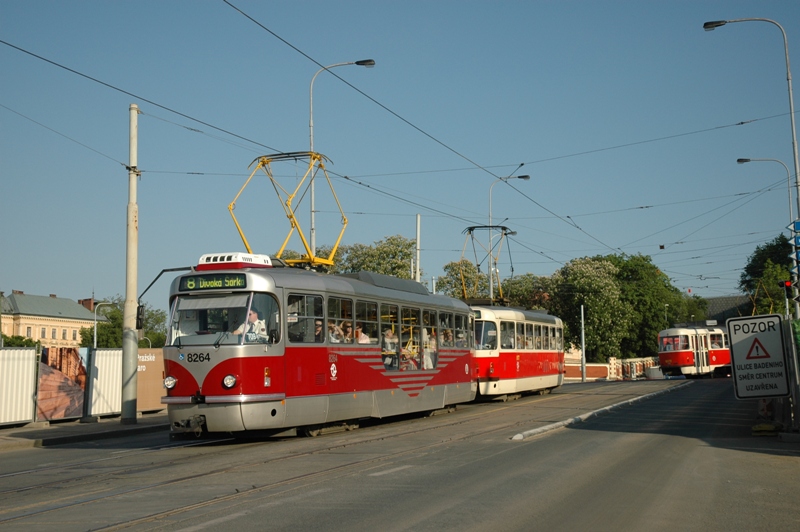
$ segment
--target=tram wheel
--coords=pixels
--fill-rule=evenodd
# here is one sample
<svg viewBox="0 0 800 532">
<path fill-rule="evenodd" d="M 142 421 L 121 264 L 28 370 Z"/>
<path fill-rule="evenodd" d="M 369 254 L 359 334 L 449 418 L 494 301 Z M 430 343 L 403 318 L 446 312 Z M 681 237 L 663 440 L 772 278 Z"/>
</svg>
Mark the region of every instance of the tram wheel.
<svg viewBox="0 0 800 532">
<path fill-rule="evenodd" d="M 307 426 L 309 427 L 304 427 L 298 431 L 302 436 L 311 438 L 319 436 L 321 433 L 321 426 Z"/>
</svg>

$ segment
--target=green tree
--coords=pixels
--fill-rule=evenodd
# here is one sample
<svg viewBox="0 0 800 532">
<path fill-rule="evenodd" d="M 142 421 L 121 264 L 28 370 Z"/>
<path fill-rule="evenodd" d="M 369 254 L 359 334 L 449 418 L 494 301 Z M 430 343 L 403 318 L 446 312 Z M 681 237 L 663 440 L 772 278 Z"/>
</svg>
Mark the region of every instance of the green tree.
<svg viewBox="0 0 800 532">
<path fill-rule="evenodd" d="M 552 305 L 550 293 L 552 292 L 553 282 L 550 277 L 539 276 L 529 273 L 519 276 L 507 279 L 502 282 L 502 289 L 503 297 L 509 301 L 510 306 L 519 307 L 529 309 L 549 309 Z"/>
<path fill-rule="evenodd" d="M 708 303 L 705 299 L 698 296 L 678 293 L 678 296 L 669 302 L 669 307 L 665 309 L 668 317 L 668 322 L 667 327 L 671 327 L 677 323 L 697 322 L 706 320 Z"/>
<path fill-rule="evenodd" d="M 7 336 L 3 334 L 2 336 L 3 342 L 3 347 L 34 347 L 38 350 L 40 347 L 40 341 L 35 341 L 30 338 L 25 337 L 17 335 Z"/>
<path fill-rule="evenodd" d="M 751 296 L 754 301 L 756 314 L 773 314 L 771 313 L 783 314 L 786 309 L 786 298 L 784 289 L 779 285 L 780 281 L 786 280 L 791 278 L 789 271 L 783 264 L 774 264 L 770 259 L 766 259 L 758 283 L 752 291 Z"/>
<path fill-rule="evenodd" d="M 110 304 L 101 306 L 96 309 L 98 316 L 104 316 L 108 321 L 97 321 L 97 348 L 122 348 L 122 342 L 124 306 L 125 298 L 119 294 L 107 300 Z M 142 332 L 150 340 L 150 344 L 144 339 L 139 342 L 139 347 L 148 347 L 152 344 L 152 348 L 163 347 L 166 339 L 166 312 L 158 309 L 153 309 L 145 303 L 145 313 Z M 81 347 L 92 347 L 94 338 L 94 332 L 92 327 L 80 329 Z"/>
<path fill-rule="evenodd" d="M 681 294 L 670 282 L 669 278 L 652 263 L 650 257 L 639 254 L 632 256 L 622 254 L 603 257 L 617 267 L 616 278 L 619 284 L 621 301 L 629 310 L 629 329 L 623 337 L 620 346 L 624 357 L 657 356 L 657 341 L 658 333 L 665 328 L 664 317 L 665 304 L 676 305 L 681 298 Z"/>
<path fill-rule="evenodd" d="M 587 361 L 604 362 L 610 357 L 622 357 L 621 347 L 623 339 L 630 330 L 630 312 L 623 300 L 617 276 L 619 269 L 610 261 L 603 258 L 582 258 L 571 261 L 553 274 L 555 285 L 553 296 L 553 310 L 565 322 L 565 340 L 570 344 L 579 346 L 581 342 L 581 304 L 584 308 L 586 350 Z"/>
<path fill-rule="evenodd" d="M 464 292 L 466 291 L 466 298 L 488 298 L 488 276 L 482 272 L 479 272 L 475 264 L 463 258 L 462 260 L 448 263 L 443 268 L 445 274 L 437 279 L 437 292 L 442 293 L 455 298 L 465 298 Z"/>
<path fill-rule="evenodd" d="M 792 267 L 792 260 L 791 255 L 793 248 L 786 235 L 780 234 L 779 236 L 763 245 L 757 246 L 755 251 L 749 258 L 740 277 L 739 288 L 746 293 L 753 294 L 759 285 L 759 281 L 764 278 L 768 260 L 773 265 L 781 266 L 788 272 Z"/>
<path fill-rule="evenodd" d="M 412 260 L 415 256 L 416 240 L 406 238 L 400 235 L 394 235 L 375 242 L 372 246 L 361 244 L 356 244 L 344 246 L 340 246 L 334 267 L 330 270 L 334 273 L 355 273 L 361 271 L 368 271 L 407 279 L 411 279 L 411 266 Z"/>
</svg>

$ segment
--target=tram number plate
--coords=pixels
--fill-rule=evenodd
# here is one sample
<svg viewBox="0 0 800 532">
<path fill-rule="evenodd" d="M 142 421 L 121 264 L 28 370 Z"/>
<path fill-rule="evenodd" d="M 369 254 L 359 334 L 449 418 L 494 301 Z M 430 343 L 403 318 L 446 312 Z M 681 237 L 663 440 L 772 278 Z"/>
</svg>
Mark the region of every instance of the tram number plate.
<svg viewBox="0 0 800 532">
<path fill-rule="evenodd" d="M 196 362 L 210 362 L 210 353 L 190 353 L 186 355 L 187 362 L 191 363 Z"/>
</svg>

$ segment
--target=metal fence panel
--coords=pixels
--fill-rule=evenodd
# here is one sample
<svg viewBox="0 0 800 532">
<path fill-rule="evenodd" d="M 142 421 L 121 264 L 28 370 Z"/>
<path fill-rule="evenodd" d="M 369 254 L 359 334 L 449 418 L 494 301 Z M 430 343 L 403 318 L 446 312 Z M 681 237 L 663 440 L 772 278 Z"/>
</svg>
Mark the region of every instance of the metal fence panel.
<svg viewBox="0 0 800 532">
<path fill-rule="evenodd" d="M 89 416 L 99 416 L 121 414 L 122 398 L 122 349 L 96 349 L 92 356 L 89 398 Z"/>
<path fill-rule="evenodd" d="M 0 353 L 0 424 L 25 423 L 34 421 L 36 406 L 35 402 L 37 370 L 37 357 L 35 348 L 1 348 Z"/>
</svg>

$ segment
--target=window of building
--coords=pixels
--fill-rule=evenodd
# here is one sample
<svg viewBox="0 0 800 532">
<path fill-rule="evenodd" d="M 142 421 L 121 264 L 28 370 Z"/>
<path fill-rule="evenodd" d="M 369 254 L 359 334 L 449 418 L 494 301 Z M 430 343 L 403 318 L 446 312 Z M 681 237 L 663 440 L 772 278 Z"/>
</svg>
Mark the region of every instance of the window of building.
<svg viewBox="0 0 800 532">
<path fill-rule="evenodd" d="M 26 337 L 31 338 L 32 336 L 32 329 L 31 327 L 27 327 L 26 333 Z"/>
<path fill-rule="evenodd" d="M 72 334 L 72 340 L 75 341 L 77 340 L 77 330 L 75 329 L 73 329 Z"/>
<path fill-rule="evenodd" d="M 62 329 L 62 340 L 67 340 L 67 331 L 66 329 Z"/>
<path fill-rule="evenodd" d="M 46 328 L 44 327 L 42 327 L 40 333 L 40 338 L 44 339 L 45 337 L 46 339 Z"/>
<path fill-rule="evenodd" d="M 57 330 L 54 328 L 52 328 L 51 331 L 51 339 L 55 340 L 57 337 Z"/>
</svg>

